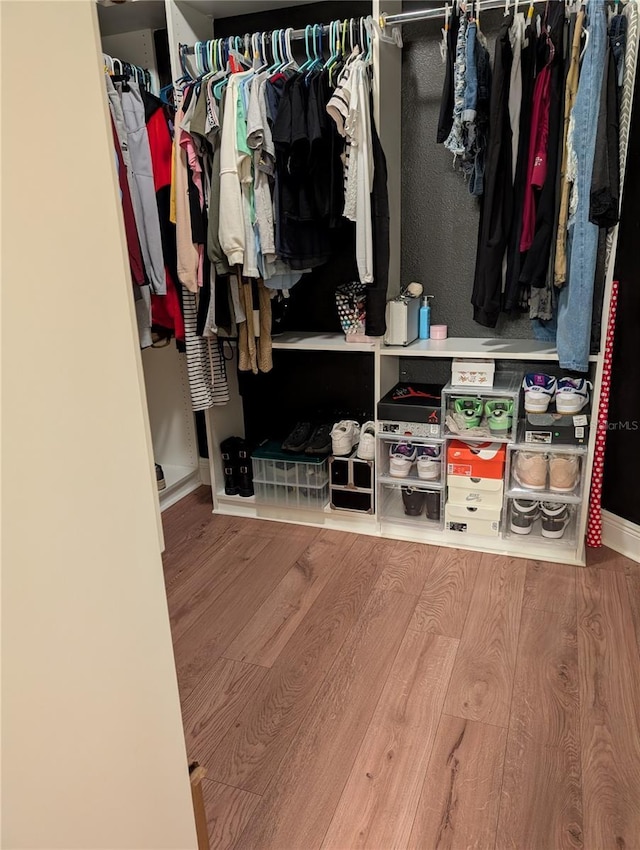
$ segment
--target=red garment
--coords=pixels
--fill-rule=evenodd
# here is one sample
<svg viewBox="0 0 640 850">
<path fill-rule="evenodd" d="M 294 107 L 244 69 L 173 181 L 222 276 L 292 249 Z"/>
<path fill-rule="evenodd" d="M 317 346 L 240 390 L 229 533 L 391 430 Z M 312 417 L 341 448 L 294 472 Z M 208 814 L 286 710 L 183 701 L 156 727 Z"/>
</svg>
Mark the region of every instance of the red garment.
<svg viewBox="0 0 640 850">
<path fill-rule="evenodd" d="M 123 158 L 113 119 L 111 119 L 111 123 L 114 142 L 114 147 L 118 160 L 118 173 L 121 195 L 125 233 L 126 238 L 131 272 L 133 282 L 139 285 L 144 285 L 146 281 L 138 234 L 136 226 L 126 168 Z"/>
<path fill-rule="evenodd" d="M 151 155 L 155 189 L 157 195 L 163 239 L 172 239 L 175 243 L 175 227 L 168 222 L 168 209 L 162 209 L 168 201 L 171 183 L 172 140 L 166 116 L 160 105 L 148 118 L 146 123 Z M 166 263 L 167 253 L 165 245 L 165 267 L 166 295 L 151 294 L 152 326 L 157 326 L 171 330 L 178 341 L 184 341 L 185 336 L 183 315 L 174 280 Z"/>
<path fill-rule="evenodd" d="M 523 220 L 520 243 L 520 252 L 527 252 L 532 244 L 535 232 L 536 214 L 536 198 L 535 189 L 541 189 L 544 184 L 547 173 L 547 164 L 550 100 L 551 91 L 550 87 L 551 71 L 547 64 L 536 78 L 532 106 L 532 119 L 527 174 L 523 206 Z"/>
</svg>

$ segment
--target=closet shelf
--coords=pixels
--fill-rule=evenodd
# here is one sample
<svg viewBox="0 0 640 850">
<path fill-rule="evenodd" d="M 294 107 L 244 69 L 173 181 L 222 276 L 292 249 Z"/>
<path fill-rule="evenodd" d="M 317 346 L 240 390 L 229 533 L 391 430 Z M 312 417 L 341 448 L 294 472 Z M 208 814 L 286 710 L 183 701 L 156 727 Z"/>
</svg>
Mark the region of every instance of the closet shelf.
<svg viewBox="0 0 640 850">
<path fill-rule="evenodd" d="M 374 352 L 377 343 L 347 343 L 343 334 L 339 333 L 313 333 L 289 332 L 273 338 L 273 348 L 285 350 L 291 349 L 300 350 L 354 352 Z"/>
<path fill-rule="evenodd" d="M 381 355 L 391 356 L 450 358 L 457 357 L 464 358 L 479 357 L 495 359 L 522 360 L 536 360 L 558 361 L 557 349 L 551 343 L 530 339 L 466 338 L 453 337 L 443 340 L 418 340 L 407 346 L 380 346 Z M 595 362 L 597 355 L 591 355 L 590 361 Z"/>
</svg>

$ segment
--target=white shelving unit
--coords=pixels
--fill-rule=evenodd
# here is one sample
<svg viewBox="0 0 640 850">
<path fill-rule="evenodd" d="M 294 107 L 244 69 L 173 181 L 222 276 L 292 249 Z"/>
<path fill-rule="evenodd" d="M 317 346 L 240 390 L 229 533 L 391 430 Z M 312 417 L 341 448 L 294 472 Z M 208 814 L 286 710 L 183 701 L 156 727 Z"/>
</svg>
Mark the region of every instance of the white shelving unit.
<svg viewBox="0 0 640 850">
<path fill-rule="evenodd" d="M 256 516 L 275 521 L 296 522 L 387 537 L 516 556 L 583 564 L 588 498 L 582 499 L 576 519 L 576 545 L 570 549 L 545 547 L 543 556 L 538 542 L 509 538 L 492 539 L 455 536 L 426 527 L 418 532 L 400 523 L 385 522 L 383 531 L 378 516 L 334 512 L 328 509 L 296 516 L 290 510 L 264 509 L 252 499 L 225 496 L 219 445 L 227 436 L 243 434 L 242 400 L 237 390 L 234 361 L 227 364 L 232 398 L 227 407 L 208 410 L 206 416 L 214 513 Z M 376 402 L 400 379 L 400 366 L 405 358 L 488 358 L 539 363 L 541 368 L 557 362 L 556 348 L 537 340 L 452 338 L 441 341 L 419 341 L 407 347 L 385 347 L 381 342 L 348 344 L 339 334 L 287 334 L 273 339 L 274 350 L 344 353 L 346 367 L 348 353 L 371 353 Z M 162 500 L 164 507 L 199 482 L 197 449 L 193 419 L 185 401 L 185 373 L 177 367 L 160 392 L 155 367 L 156 350 L 144 354 L 145 378 L 156 451 L 170 483 Z M 374 44 L 374 111 L 387 161 L 390 214 L 390 297 L 395 295 L 400 285 L 401 87 L 401 51 L 394 45 L 376 40 Z M 181 75 L 177 43 L 192 44 L 213 37 L 216 18 L 302 4 L 303 0 L 274 0 L 270 3 L 234 2 L 227 0 L 164 0 L 164 18 L 167 27 L 173 79 Z M 121 26 L 109 26 L 105 44 L 108 52 L 128 54 L 134 62 L 150 53 L 153 29 L 158 27 L 159 3 L 140 2 L 101 9 L 102 16 L 121 16 Z M 601 354 L 591 357 L 594 388 L 592 403 L 593 424 L 584 461 L 586 488 L 590 479 L 596 434 L 595 419 L 598 408 L 604 359 Z M 372 0 L 371 13 L 377 20 L 383 12 L 394 14 L 403 10 L 401 0 Z M 603 340 L 607 325 L 617 232 L 606 279 L 603 315 Z M 310 18 L 320 18 L 316 9 Z"/>
</svg>

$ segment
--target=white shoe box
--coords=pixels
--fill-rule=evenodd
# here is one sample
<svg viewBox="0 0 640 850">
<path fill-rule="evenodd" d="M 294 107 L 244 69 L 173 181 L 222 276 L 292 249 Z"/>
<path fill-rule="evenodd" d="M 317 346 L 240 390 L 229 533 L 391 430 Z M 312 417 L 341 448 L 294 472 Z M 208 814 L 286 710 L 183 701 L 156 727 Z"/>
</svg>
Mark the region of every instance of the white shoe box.
<svg viewBox="0 0 640 850">
<path fill-rule="evenodd" d="M 448 489 L 448 503 L 463 506 L 473 506 L 491 509 L 500 509 L 502 505 L 504 489 L 504 479 L 474 478 L 463 476 L 449 475 L 447 479 Z"/>
<path fill-rule="evenodd" d="M 491 537 L 499 537 L 501 508 L 483 508 L 465 505 L 452 504 L 448 501 L 445 507 L 445 526 L 446 530 L 459 533 Z"/>
</svg>

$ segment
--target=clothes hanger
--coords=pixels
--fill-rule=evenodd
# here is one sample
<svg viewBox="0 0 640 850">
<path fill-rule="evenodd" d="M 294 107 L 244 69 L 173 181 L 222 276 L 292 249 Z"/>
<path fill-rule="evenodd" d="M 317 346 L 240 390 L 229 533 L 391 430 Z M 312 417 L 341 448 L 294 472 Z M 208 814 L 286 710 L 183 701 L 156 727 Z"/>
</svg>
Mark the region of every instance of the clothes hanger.
<svg viewBox="0 0 640 850">
<path fill-rule="evenodd" d="M 305 25 L 305 47 L 306 59 L 300 67 L 299 70 L 301 72 L 305 71 L 311 65 L 312 59 L 310 52 L 309 43 L 309 36 L 312 32 L 312 25 Z"/>
<path fill-rule="evenodd" d="M 364 22 L 365 33 L 367 42 L 367 48 L 364 60 L 367 64 L 371 64 L 373 60 L 372 52 L 373 40 L 373 35 L 374 31 L 373 26 L 373 19 L 370 15 L 365 17 Z"/>
<path fill-rule="evenodd" d="M 271 46 L 273 61 L 271 65 L 268 69 L 268 72 L 270 76 L 274 75 L 280 63 L 279 56 L 276 47 L 277 42 L 278 38 L 278 30 L 274 30 L 271 34 Z"/>
</svg>

